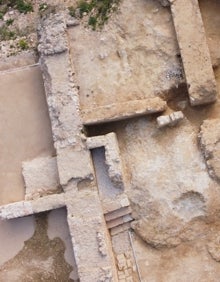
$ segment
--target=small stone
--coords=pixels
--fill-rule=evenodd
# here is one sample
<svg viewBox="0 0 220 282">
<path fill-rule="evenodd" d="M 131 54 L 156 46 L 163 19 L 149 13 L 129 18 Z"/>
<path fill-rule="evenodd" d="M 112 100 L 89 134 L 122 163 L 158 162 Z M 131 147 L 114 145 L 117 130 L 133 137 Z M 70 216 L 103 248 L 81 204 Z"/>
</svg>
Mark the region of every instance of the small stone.
<svg viewBox="0 0 220 282">
<path fill-rule="evenodd" d="M 174 126 L 180 121 L 184 118 L 184 116 L 182 112 L 180 111 L 176 111 L 178 112 L 173 112 L 172 114 L 168 115 L 159 116 L 157 119 L 158 128 L 162 128 L 168 126 Z"/>
</svg>

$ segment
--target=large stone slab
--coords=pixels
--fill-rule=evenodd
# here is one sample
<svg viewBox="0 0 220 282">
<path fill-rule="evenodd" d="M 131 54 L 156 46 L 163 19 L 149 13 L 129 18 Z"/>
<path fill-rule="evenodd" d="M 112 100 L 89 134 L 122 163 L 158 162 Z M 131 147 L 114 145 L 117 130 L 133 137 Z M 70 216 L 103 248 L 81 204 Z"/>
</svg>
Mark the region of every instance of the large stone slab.
<svg viewBox="0 0 220 282">
<path fill-rule="evenodd" d="M 215 102 L 217 90 L 208 47 L 205 32 L 201 15 L 198 2 L 197 0 L 177 0 L 175 1 L 171 1 L 171 8 L 173 19 L 184 68 L 190 99 L 191 105 L 200 105 Z"/>
<path fill-rule="evenodd" d="M 166 102 L 157 97 L 143 100 L 137 100 L 116 104 L 111 104 L 106 106 L 95 108 L 87 109 L 82 112 L 82 117 L 84 125 L 89 125 L 103 123 L 111 122 L 139 116 L 143 115 L 147 115 L 155 113 L 164 111 L 166 107 Z"/>
<path fill-rule="evenodd" d="M 66 193 L 65 194 L 67 206 L 68 218 L 67 218 L 73 245 L 74 253 L 77 265 L 79 277 L 81 282 L 95 281 L 99 282 L 106 281 L 118 281 L 114 261 L 110 240 L 107 230 L 98 193 L 96 190 L 85 190 L 80 192 L 71 191 Z"/>
</svg>

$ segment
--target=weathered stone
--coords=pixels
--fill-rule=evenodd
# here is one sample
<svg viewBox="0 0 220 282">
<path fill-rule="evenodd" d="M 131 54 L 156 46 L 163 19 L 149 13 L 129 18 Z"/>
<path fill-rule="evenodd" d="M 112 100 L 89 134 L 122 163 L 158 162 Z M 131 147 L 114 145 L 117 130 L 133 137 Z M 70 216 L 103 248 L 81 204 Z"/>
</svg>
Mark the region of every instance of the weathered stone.
<svg viewBox="0 0 220 282">
<path fill-rule="evenodd" d="M 58 174 L 56 158 L 47 157 L 43 158 L 37 158 L 27 162 L 27 161 L 22 163 L 22 167 L 23 169 L 22 173 L 24 178 L 26 190 L 25 193 L 25 200 L 31 200 L 48 194 L 52 194 L 58 191 L 59 187 L 59 178 Z"/>
<path fill-rule="evenodd" d="M 48 17 L 43 19 L 43 23 L 39 26 L 38 30 L 40 37 L 39 41 L 38 50 L 42 55 L 52 55 L 62 53 L 68 50 L 66 35 L 65 37 L 66 27 L 65 19 L 63 14 L 50 14 Z"/>
<path fill-rule="evenodd" d="M 82 125 L 80 115 L 78 96 L 78 90 L 75 86 L 71 80 L 72 73 L 68 56 L 68 52 L 64 54 L 60 54 L 55 57 L 51 56 L 47 57 L 41 57 L 41 66 L 44 82 L 48 107 L 51 121 L 53 137 L 55 148 L 63 148 L 67 146 L 78 146 L 81 142 L 81 135 Z"/>
<path fill-rule="evenodd" d="M 104 219 L 102 215 L 102 208 L 97 191 L 89 190 L 90 191 L 83 190 L 79 192 L 81 193 L 72 191 L 65 193 L 67 206 L 68 218 L 67 218 L 73 245 L 74 252 L 79 274 L 80 280 L 85 282 L 90 281 L 103 281 L 99 280 L 102 275 L 102 269 L 107 268 L 111 272 L 112 280 L 109 281 L 117 281 L 116 274 L 116 270 L 114 264 L 112 251 Z M 100 253 L 100 240 L 98 240 L 97 235 L 101 240 L 102 250 Z"/>
<path fill-rule="evenodd" d="M 48 211 L 54 209 L 60 208 L 64 206 L 65 206 L 64 195 L 62 194 L 55 194 L 57 195 L 52 195 L 43 197 L 35 200 L 29 201 L 24 201 L 13 203 L 3 206 L 0 207 L 0 218 L 3 219 L 9 219 L 27 216 L 30 215 L 37 213 Z"/>
<path fill-rule="evenodd" d="M 80 180 L 87 179 L 92 180 L 94 177 L 93 173 L 93 169 L 90 157 L 90 152 L 85 150 L 77 151 L 76 151 L 71 147 L 66 147 L 68 148 L 63 148 L 58 150 L 57 158 L 57 162 L 59 174 L 60 181 L 61 185 L 67 185 L 70 180 L 75 180 L 79 181 Z"/>
<path fill-rule="evenodd" d="M 112 212 L 115 210 L 126 207 L 128 207 L 130 203 L 129 202 L 128 197 L 123 193 L 124 194 L 119 194 L 116 198 L 112 199 L 110 198 L 106 198 L 102 200 L 103 210 L 104 214 Z"/>
<path fill-rule="evenodd" d="M 220 155 L 220 119 L 212 119 L 208 120 L 205 120 L 201 126 L 201 129 L 199 135 L 199 141 L 201 149 L 205 159 L 209 174 L 211 177 L 219 181 L 220 179 L 220 161 L 219 163 Z"/>
<path fill-rule="evenodd" d="M 200 105 L 210 103 L 216 100 L 217 89 L 211 61 L 202 19 L 199 7 L 198 0 L 177 0 L 172 2 L 171 9 L 175 28 L 184 68 L 191 105 Z"/>
<path fill-rule="evenodd" d="M 86 125 L 105 123 L 113 121 L 121 120 L 134 117 L 153 114 L 153 113 L 162 112 L 166 109 L 166 102 L 157 97 L 154 98 L 150 98 L 145 100 L 135 100 L 118 104 L 113 104 L 93 109 L 87 109 L 82 111 L 82 115 L 83 123 Z"/>
<path fill-rule="evenodd" d="M 66 23 L 67 27 L 72 27 L 76 26 L 80 24 L 79 20 L 73 17 L 69 16 L 68 16 L 66 20 Z"/>
<path fill-rule="evenodd" d="M 124 188 L 123 172 L 122 165 L 117 137 L 115 133 L 109 133 L 109 134 L 87 138 L 86 144 L 89 149 L 92 149 L 100 147 L 104 147 L 105 149 L 105 156 L 106 162 L 105 160 L 108 170 L 108 174 L 114 186 L 118 188 Z"/>
<path fill-rule="evenodd" d="M 13 203 L 3 206 L 0 207 L 0 218 L 3 219 L 9 219 L 26 216 L 34 213 L 33 212 L 33 211 L 31 202 L 22 201 L 20 202 Z"/>
<path fill-rule="evenodd" d="M 176 111 L 178 112 L 174 112 L 169 115 L 165 115 L 157 117 L 157 120 L 158 128 L 162 128 L 168 126 L 174 126 L 184 118 L 184 116 L 182 112 L 180 111 Z"/>
</svg>

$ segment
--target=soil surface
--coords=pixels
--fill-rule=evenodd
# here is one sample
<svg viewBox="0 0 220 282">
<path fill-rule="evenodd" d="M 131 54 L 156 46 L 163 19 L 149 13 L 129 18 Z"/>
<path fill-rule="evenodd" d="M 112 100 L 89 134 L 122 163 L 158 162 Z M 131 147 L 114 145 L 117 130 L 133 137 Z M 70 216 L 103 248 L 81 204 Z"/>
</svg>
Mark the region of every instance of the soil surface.
<svg viewBox="0 0 220 282">
<path fill-rule="evenodd" d="M 53 145 L 51 129 L 41 74 L 39 67 L 28 67 L 23 69 L 8 71 L 4 71 L 0 73 L 0 82 L 1 86 L 0 97 L 1 103 L 0 110 L 1 122 L 0 129 L 2 133 L 2 137 L 0 141 L 1 154 L 0 167 L 0 203 L 4 204 L 24 199 L 24 184 L 21 172 L 22 161 L 30 160 L 39 156 L 46 156 L 54 154 L 54 150 Z"/>
</svg>

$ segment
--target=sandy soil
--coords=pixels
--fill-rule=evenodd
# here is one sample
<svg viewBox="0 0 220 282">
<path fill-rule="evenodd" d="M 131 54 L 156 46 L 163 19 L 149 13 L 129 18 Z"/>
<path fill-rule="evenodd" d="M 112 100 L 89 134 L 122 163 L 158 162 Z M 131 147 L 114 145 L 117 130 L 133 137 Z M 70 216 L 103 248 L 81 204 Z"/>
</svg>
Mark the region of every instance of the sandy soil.
<svg viewBox="0 0 220 282">
<path fill-rule="evenodd" d="M 171 17 L 169 10 L 162 7 L 157 1 L 149 0 L 133 0 L 129 1 L 122 1 L 118 13 L 114 14 L 105 28 L 101 31 L 92 31 L 82 25 L 69 29 L 69 43 L 71 47 L 71 55 L 75 70 L 76 81 L 80 87 L 80 100 L 82 108 L 89 108 L 113 103 L 145 98 L 155 96 L 162 92 L 177 84 L 182 76 L 182 71 L 178 56 L 178 49 Z M 134 10 L 138 17 L 134 17 Z"/>
<path fill-rule="evenodd" d="M 44 93 L 43 84 L 40 71 L 38 67 L 33 67 L 20 70 L 0 73 L 0 82 L 1 86 L 0 97 L 1 104 L 0 109 L 0 115 L 1 121 L 0 130 L 2 134 L 0 142 L 1 153 L 0 168 L 0 203 L 4 204 L 24 199 L 24 184 L 21 173 L 21 169 L 22 161 L 34 158 L 38 156 L 46 156 L 54 153 L 50 123 Z"/>
</svg>

